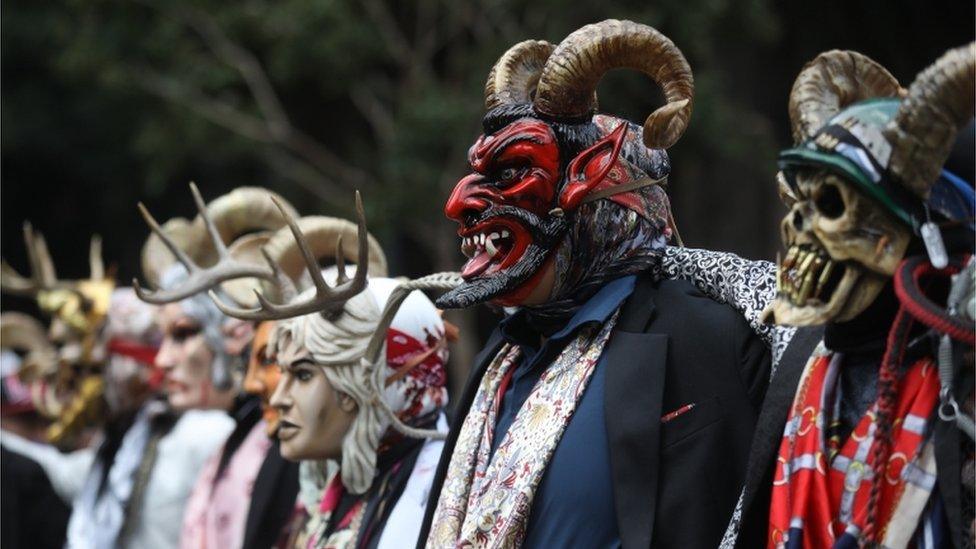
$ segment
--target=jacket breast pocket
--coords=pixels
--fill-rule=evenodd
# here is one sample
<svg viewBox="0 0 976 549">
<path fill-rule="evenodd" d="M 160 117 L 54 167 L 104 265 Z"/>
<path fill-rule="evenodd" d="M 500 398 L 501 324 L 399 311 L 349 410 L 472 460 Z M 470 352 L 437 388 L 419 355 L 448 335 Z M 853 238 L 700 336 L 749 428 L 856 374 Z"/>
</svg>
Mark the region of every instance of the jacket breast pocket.
<svg viewBox="0 0 976 549">
<path fill-rule="evenodd" d="M 693 407 L 677 415 L 671 414 L 671 418 L 661 426 L 661 434 L 660 445 L 663 450 L 688 438 L 722 419 L 719 397 L 711 397 L 695 403 Z"/>
</svg>

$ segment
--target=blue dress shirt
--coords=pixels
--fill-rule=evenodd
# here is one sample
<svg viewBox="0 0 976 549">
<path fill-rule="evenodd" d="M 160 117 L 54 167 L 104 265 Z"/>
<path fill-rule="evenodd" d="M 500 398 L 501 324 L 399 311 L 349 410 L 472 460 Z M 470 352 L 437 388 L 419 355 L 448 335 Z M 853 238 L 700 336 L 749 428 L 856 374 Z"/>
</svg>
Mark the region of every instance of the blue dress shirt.
<svg viewBox="0 0 976 549">
<path fill-rule="evenodd" d="M 613 492 L 609 450 L 604 410 L 605 358 L 600 357 L 588 385 L 557 446 L 534 496 L 523 548 L 553 548 L 570 547 L 615 548 L 620 546 Z M 604 324 L 633 292 L 637 276 L 626 276 L 608 283 L 582 306 L 564 327 L 540 345 L 542 337 L 527 324 L 523 311 L 518 311 L 501 322 L 500 331 L 506 342 L 521 346 L 522 355 L 501 403 L 493 438 L 491 452 L 495 451 L 543 372 L 584 326 Z"/>
</svg>

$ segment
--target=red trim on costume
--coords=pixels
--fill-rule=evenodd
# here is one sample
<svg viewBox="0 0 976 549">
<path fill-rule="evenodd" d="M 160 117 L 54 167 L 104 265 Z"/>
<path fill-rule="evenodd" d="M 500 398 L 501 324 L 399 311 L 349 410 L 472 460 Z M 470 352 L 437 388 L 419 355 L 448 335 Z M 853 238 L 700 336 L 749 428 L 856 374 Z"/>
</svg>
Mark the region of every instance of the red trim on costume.
<svg viewBox="0 0 976 549">
<path fill-rule="evenodd" d="M 108 352 L 112 354 L 129 357 L 143 364 L 151 366 L 155 365 L 155 359 L 158 352 L 158 348 L 153 346 L 146 345 L 138 342 L 121 338 L 112 338 L 108 343 L 107 348 Z"/>
</svg>

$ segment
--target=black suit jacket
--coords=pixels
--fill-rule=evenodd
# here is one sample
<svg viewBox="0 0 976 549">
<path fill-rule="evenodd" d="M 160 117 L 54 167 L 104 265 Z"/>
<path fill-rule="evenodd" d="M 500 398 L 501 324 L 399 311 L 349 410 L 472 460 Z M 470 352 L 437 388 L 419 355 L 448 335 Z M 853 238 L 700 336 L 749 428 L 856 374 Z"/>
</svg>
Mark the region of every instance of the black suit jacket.
<svg viewBox="0 0 976 549">
<path fill-rule="evenodd" d="M 684 548 L 715 547 L 720 540 L 742 487 L 752 433 L 769 376 L 769 352 L 738 313 L 709 299 L 685 281 L 657 281 L 643 274 L 623 307 L 606 349 L 606 418 L 618 529 L 623 548 L 664 547 Z M 459 426 L 471 404 L 486 368 L 503 342 L 497 329 L 477 358 L 466 387 L 457 404 Z M 459 429 L 455 427 L 448 436 L 435 478 L 418 546 L 424 546 Z M 662 425 L 661 416 L 693 402 L 693 409 Z"/>
<path fill-rule="evenodd" d="M 5 549 L 35 549 L 62 548 L 65 543 L 67 526 L 71 510 L 55 492 L 44 470 L 35 461 L 0 446 L 0 513 L 3 523 L 0 533 L 0 544 Z"/>
<path fill-rule="evenodd" d="M 272 547 L 277 541 L 293 512 L 298 491 L 298 463 L 285 460 L 280 453 L 280 442 L 276 439 L 268 451 L 256 477 L 247 516 L 243 549 L 267 549 Z"/>
</svg>

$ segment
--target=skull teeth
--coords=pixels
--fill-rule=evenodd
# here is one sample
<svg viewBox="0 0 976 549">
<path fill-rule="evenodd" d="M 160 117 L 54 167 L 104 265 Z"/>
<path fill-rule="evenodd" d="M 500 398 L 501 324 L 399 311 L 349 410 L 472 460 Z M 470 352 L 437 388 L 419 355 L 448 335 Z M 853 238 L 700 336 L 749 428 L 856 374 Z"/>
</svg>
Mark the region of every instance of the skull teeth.
<svg viewBox="0 0 976 549">
<path fill-rule="evenodd" d="M 777 288 L 779 295 L 786 297 L 794 304 L 800 306 L 820 304 L 829 300 L 830 296 L 825 294 L 830 287 L 829 283 L 837 270 L 837 266 L 823 250 L 810 246 L 804 246 L 794 245 L 789 248 L 785 258 L 778 260 L 779 266 L 777 273 Z"/>
</svg>

